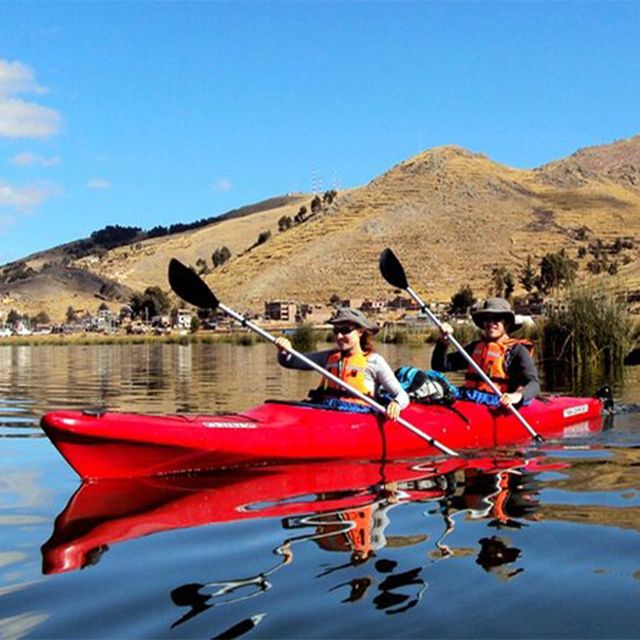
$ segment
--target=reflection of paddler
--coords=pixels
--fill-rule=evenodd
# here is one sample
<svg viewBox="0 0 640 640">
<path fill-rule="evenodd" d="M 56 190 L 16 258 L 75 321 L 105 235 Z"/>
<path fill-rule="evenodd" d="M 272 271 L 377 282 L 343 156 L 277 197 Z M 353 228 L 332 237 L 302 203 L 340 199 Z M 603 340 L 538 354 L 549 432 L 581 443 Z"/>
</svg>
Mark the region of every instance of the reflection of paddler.
<svg viewBox="0 0 640 640">
<path fill-rule="evenodd" d="M 363 558 L 368 557 L 372 550 L 372 535 L 375 504 L 370 504 L 359 508 L 340 512 L 336 516 L 336 520 L 319 525 L 317 532 L 322 535 L 315 540 L 320 547 L 327 551 L 348 552 Z"/>
<path fill-rule="evenodd" d="M 495 495 L 493 501 L 493 512 L 498 524 L 506 525 L 510 521 L 506 511 L 506 505 L 510 494 L 509 491 L 509 473 L 500 473 L 497 475 L 498 483 L 498 491 Z"/>
<path fill-rule="evenodd" d="M 507 469 L 497 472 L 489 473 L 473 469 L 465 470 L 462 483 L 464 488 L 461 494 L 453 496 L 449 501 L 450 507 L 457 511 L 467 511 L 472 518 L 492 518 L 489 526 L 519 528 L 524 525 L 514 518 L 537 519 L 535 512 L 537 508 L 537 503 L 531 494 L 534 490 L 530 482 L 531 476 L 516 469 Z"/>
<path fill-rule="evenodd" d="M 524 525 L 515 518 L 533 520 L 539 520 L 537 512 L 538 504 L 533 495 L 533 491 L 525 491 L 529 475 L 509 470 L 497 474 L 497 492 L 489 499 L 494 503 L 490 514 L 495 517 L 488 525 L 500 528 L 506 527 L 513 528 L 520 528 Z"/>
<path fill-rule="evenodd" d="M 336 513 L 332 519 L 318 523 L 315 541 L 320 547 L 328 551 L 350 552 L 354 562 L 364 562 L 378 550 L 386 546 L 387 542 L 384 532 L 389 523 L 388 510 L 395 505 L 405 493 L 398 491 L 396 483 L 390 483 L 385 485 L 381 492 L 385 497 L 377 502 L 351 509 L 347 509 Z"/>
</svg>

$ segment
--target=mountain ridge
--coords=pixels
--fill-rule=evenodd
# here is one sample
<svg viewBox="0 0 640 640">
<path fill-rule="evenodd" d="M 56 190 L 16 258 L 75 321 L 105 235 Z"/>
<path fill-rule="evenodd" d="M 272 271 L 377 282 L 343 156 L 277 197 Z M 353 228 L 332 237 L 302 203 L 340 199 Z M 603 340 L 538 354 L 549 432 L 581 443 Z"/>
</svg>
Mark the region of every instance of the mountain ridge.
<svg viewBox="0 0 640 640">
<path fill-rule="evenodd" d="M 326 303 L 333 293 L 343 298 L 392 298 L 393 292 L 377 271 L 379 252 L 390 245 L 405 265 L 411 284 L 429 299 L 448 300 L 462 284 L 470 284 L 478 297 L 487 294 L 493 268 L 503 266 L 516 275 L 530 255 L 536 263 L 547 253 L 565 249 L 573 259 L 597 242 L 607 247 L 622 237 L 640 238 L 640 136 L 579 150 L 570 156 L 528 170 L 497 163 L 485 155 L 454 145 L 437 146 L 400 162 L 362 186 L 341 191 L 332 203 L 283 232 L 277 224 L 284 217 L 294 217 L 303 203 L 309 209 L 312 194 L 298 194 L 299 198 L 275 207 L 181 233 L 150 239 L 114 249 L 101 256 L 85 256 L 71 265 L 135 291 L 155 285 L 167 290 L 166 266 L 172 256 L 194 266 L 199 259 L 209 263 L 214 249 L 228 245 L 233 256 L 227 263 L 202 275 L 220 298 L 244 310 L 261 311 L 267 299 L 288 299 L 304 302 Z M 619 291 L 640 291 L 640 266 L 636 247 L 616 257 L 616 276 L 597 276 Z M 579 280 L 591 279 L 586 255 L 579 259 Z M 53 304 L 49 299 L 27 301 L 30 306 Z M 257 243 L 258 234 L 268 231 L 272 234 L 265 242 Z M 7 295 L 6 285 L 0 285 L 0 304 Z M 73 290 L 62 296 L 73 307 Z M 14 286 L 13 302 L 20 302 L 20 290 Z"/>
</svg>

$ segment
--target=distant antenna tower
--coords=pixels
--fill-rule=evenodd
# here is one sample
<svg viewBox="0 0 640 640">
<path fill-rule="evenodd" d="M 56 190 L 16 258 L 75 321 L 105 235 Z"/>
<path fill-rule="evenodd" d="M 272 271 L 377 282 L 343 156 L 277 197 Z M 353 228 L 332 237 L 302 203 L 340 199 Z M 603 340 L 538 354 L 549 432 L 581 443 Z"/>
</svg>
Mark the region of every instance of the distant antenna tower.
<svg viewBox="0 0 640 640">
<path fill-rule="evenodd" d="M 334 191 L 338 191 L 340 190 L 339 179 L 335 170 L 332 174 L 331 187 Z"/>
<path fill-rule="evenodd" d="M 317 166 L 314 164 L 312 168 L 312 191 L 314 194 L 318 194 L 322 191 L 323 187 L 322 182 L 322 177 L 318 170 Z"/>
</svg>

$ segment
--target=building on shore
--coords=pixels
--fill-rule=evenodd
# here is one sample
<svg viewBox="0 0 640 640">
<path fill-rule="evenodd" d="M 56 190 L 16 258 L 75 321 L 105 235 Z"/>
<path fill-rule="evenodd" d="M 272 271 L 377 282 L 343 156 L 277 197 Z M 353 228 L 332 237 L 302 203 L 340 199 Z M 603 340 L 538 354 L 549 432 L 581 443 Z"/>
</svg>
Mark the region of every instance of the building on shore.
<svg viewBox="0 0 640 640">
<path fill-rule="evenodd" d="M 298 310 L 298 306 L 297 303 L 291 301 L 277 300 L 272 301 L 265 301 L 265 307 L 264 316 L 266 320 L 272 320 L 284 322 L 295 322 Z"/>
</svg>

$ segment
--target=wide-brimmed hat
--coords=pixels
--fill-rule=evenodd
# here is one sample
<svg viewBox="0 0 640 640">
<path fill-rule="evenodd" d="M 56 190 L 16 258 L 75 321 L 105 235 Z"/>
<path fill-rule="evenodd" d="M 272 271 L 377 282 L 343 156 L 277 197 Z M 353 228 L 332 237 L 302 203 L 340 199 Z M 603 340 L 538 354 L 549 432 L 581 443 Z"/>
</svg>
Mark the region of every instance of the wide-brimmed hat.
<svg viewBox="0 0 640 640">
<path fill-rule="evenodd" d="M 506 299 L 499 297 L 492 297 L 478 303 L 471 314 L 473 321 L 479 328 L 484 329 L 483 323 L 489 319 L 499 319 L 501 318 L 505 320 L 505 326 L 507 330 L 514 330 L 520 327 L 516 320 L 516 317 L 509 303 Z"/>
<path fill-rule="evenodd" d="M 328 322 L 333 325 L 352 324 L 356 325 L 374 334 L 380 330 L 377 324 L 367 319 L 365 315 L 361 311 L 347 307 L 341 307 L 336 312 L 334 316 Z"/>
</svg>

